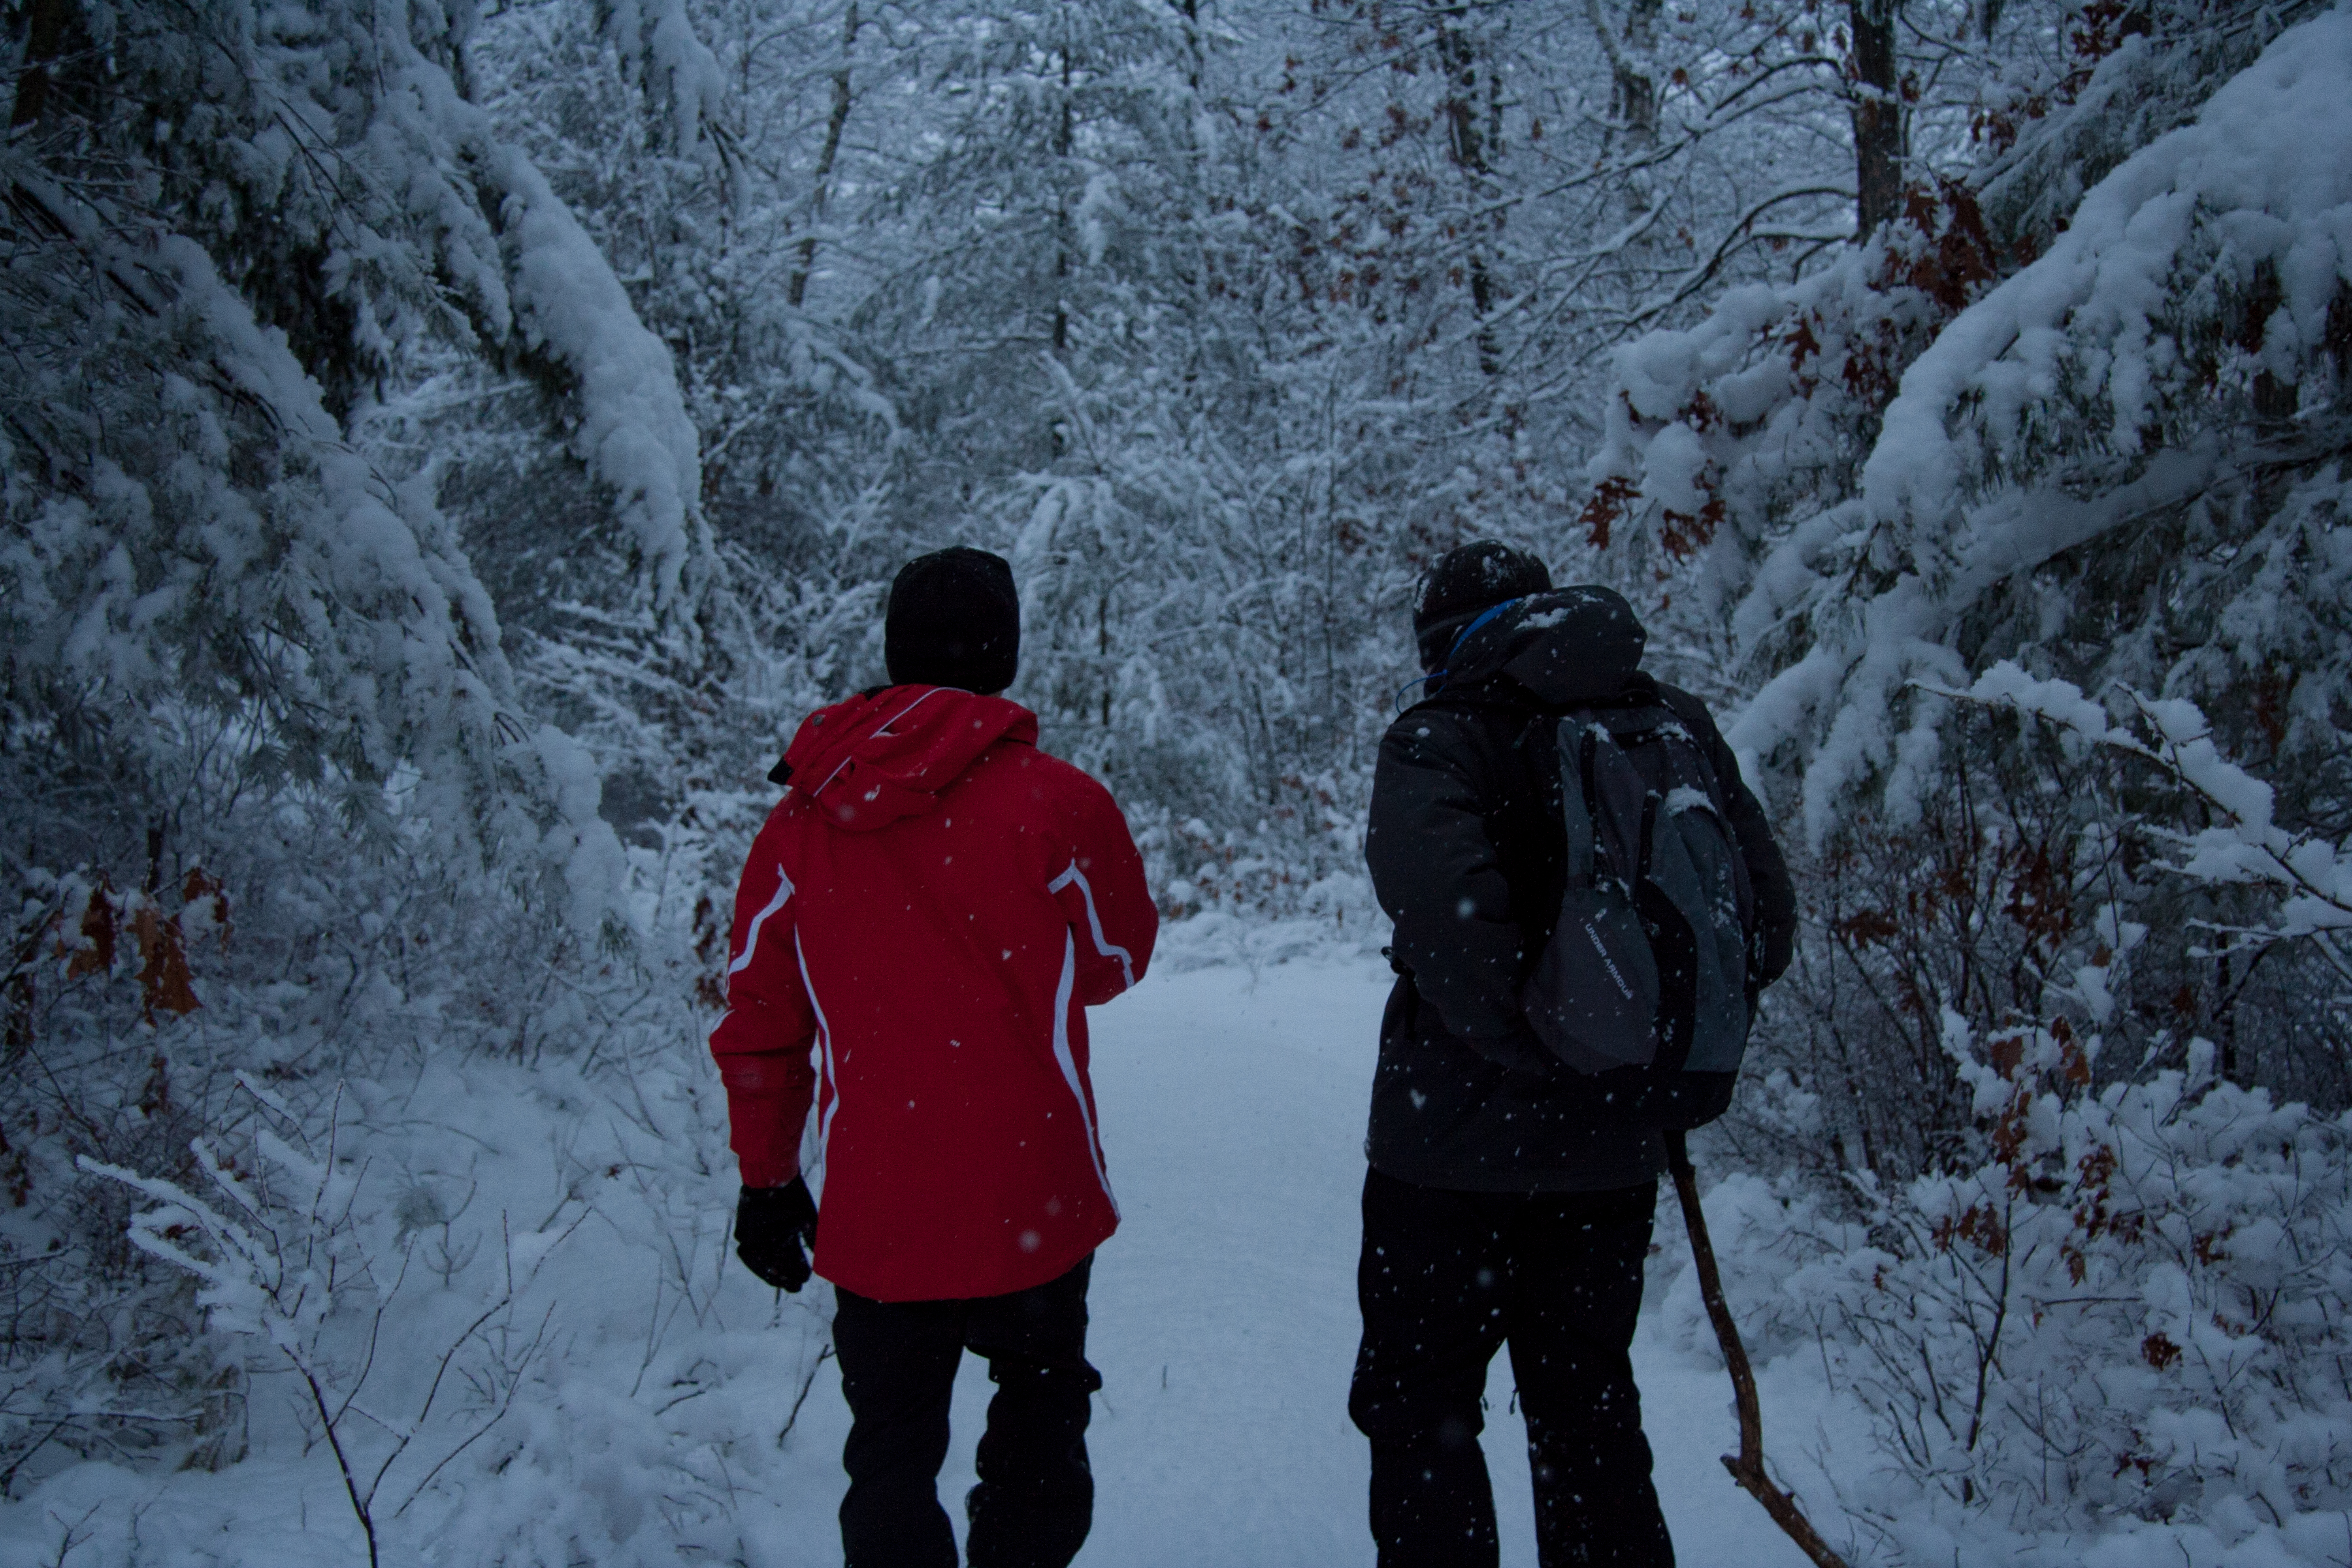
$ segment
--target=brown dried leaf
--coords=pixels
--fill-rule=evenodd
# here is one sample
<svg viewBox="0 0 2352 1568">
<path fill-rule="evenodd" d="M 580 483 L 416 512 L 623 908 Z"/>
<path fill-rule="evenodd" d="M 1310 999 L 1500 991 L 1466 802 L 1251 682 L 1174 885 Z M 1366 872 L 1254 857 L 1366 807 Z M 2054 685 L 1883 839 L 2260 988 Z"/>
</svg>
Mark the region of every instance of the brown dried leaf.
<svg viewBox="0 0 2352 1568">
<path fill-rule="evenodd" d="M 2013 1078 L 2021 1062 L 2024 1049 L 2024 1039 L 2021 1034 L 2011 1033 L 1993 1037 L 1988 1044 L 1988 1055 L 1991 1065 L 2005 1079 Z"/>
<path fill-rule="evenodd" d="M 143 1007 L 151 1023 L 157 1009 L 183 1016 L 202 1005 L 194 994 L 178 919 L 164 919 L 150 905 L 142 905 L 133 918 L 132 928 L 142 955 L 142 967 L 139 976 Z"/>
</svg>

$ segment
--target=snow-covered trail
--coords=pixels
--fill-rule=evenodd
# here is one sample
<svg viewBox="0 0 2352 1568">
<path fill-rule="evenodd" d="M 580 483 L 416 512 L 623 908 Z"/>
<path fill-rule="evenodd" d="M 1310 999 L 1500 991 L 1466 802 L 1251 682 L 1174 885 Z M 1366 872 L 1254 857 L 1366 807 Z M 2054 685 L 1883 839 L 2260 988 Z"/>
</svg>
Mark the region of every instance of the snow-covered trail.
<svg viewBox="0 0 2352 1568">
<path fill-rule="evenodd" d="M 488 1375 L 490 1349 L 510 1350 L 520 1379 L 511 1409 L 488 1422 L 460 1388 L 387 1484 L 379 1521 L 387 1564 L 466 1568 L 499 1562 L 817 1568 L 836 1565 L 845 1411 L 824 1347 L 825 1288 L 780 1298 L 722 1252 L 735 1187 L 715 1077 L 696 1037 L 649 1037 L 643 1058 L 589 1076 L 583 1063 L 432 1057 L 398 1082 L 354 1083 L 341 1101 L 378 1285 L 401 1279 L 362 1411 L 418 1409 L 440 1352 L 517 1277 L 519 1342 L 495 1324 L 449 1381 Z M 1107 1378 L 1089 1441 L 1099 1486 L 1096 1529 L 1080 1562 L 1097 1568 L 1369 1566 L 1365 1446 L 1344 1409 L 1358 1328 L 1353 1297 L 1362 1128 L 1387 971 L 1374 960 L 1309 959 L 1158 974 L 1095 1016 L 1095 1077 L 1123 1226 L 1097 1258 L 1090 1354 Z M 318 1568 L 367 1560 L 334 1465 L 286 1371 L 250 1345 L 249 1457 L 215 1473 L 81 1461 L 0 1501 L 0 1567 Z M 1646 1317 L 1635 1353 L 1662 1491 L 1685 1568 L 1802 1568 L 1801 1559 L 1717 1463 L 1733 1439 L 1727 1380 L 1690 1349 L 1695 1307 L 1680 1283 Z M 1763 1369 L 1772 1460 L 1811 1500 L 1829 1495 L 1807 1453 L 1834 1436 L 1851 1466 L 1868 1442 L 1796 1355 Z M 1524 1431 L 1498 1355 L 1486 1438 L 1510 1568 L 1534 1564 Z M 977 1358 L 965 1360 L 941 1496 L 957 1518 L 992 1385 Z M 430 1189 L 457 1214 L 443 1238 L 393 1237 L 391 1210 Z M 329 1374 L 349 1393 L 373 1298 L 356 1290 Z M 436 1474 L 443 1482 L 413 1514 L 399 1501 Z M 354 1421 L 345 1438 L 387 1451 L 374 1426 Z M 1658 1232 L 1672 1259 L 1681 1230 L 1668 1205 Z M 461 1257 L 446 1280 L 436 1271 L 444 1242 Z"/>
<path fill-rule="evenodd" d="M 1363 1122 L 1387 969 L 1353 960 L 1158 975 L 1093 1016 L 1095 1079 L 1122 1228 L 1097 1258 L 1089 1354 L 1106 1378 L 1089 1442 L 1099 1487 L 1096 1528 L 1079 1563 L 1123 1567 L 1370 1563 L 1373 1557 L 1365 1519 L 1366 1447 L 1344 1409 L 1358 1328 L 1353 1297 Z M 1685 1568 L 1799 1568 L 1804 1560 L 1726 1476 L 1716 1457 L 1735 1445 L 1727 1380 L 1659 1342 L 1648 1319 L 1636 1357 L 1666 1510 Z M 795 1433 L 793 1542 L 778 1561 L 802 1563 L 840 1491 L 837 1442 L 848 1418 L 828 1367 Z M 1486 1444 L 1497 1491 L 1505 1564 L 1534 1563 L 1524 1426 L 1513 1413 L 1507 1357 L 1496 1357 Z M 956 1436 L 940 1493 L 957 1515 L 991 1386 L 977 1359 L 967 1358 L 955 1405 Z M 1661 1236 L 1679 1226 L 1662 1208 Z"/>
</svg>

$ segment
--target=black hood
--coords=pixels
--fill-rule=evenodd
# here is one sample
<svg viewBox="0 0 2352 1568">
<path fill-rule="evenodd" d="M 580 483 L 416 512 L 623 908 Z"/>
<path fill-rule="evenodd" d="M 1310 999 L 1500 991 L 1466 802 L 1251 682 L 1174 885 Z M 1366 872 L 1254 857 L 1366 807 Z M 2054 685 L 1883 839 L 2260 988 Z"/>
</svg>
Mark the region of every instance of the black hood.
<svg viewBox="0 0 2352 1568">
<path fill-rule="evenodd" d="M 1647 636 L 1624 597 L 1604 586 L 1579 585 L 1529 595 L 1497 607 L 1464 635 L 1449 654 L 1444 672 L 1447 688 L 1470 687 L 1499 677 L 1521 686 L 1547 705 L 1562 706 L 1605 702 L 1616 698 L 1639 667 Z"/>
</svg>

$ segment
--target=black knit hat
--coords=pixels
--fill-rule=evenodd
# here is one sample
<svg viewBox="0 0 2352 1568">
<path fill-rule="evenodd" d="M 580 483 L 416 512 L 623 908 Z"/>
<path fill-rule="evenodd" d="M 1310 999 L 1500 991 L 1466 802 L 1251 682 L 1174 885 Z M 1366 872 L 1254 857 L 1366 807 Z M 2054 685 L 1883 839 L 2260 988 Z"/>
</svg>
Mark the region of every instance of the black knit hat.
<svg viewBox="0 0 2352 1568">
<path fill-rule="evenodd" d="M 1536 557 L 1496 542 L 1486 541 L 1455 547 L 1440 559 L 1423 580 L 1414 604 L 1413 626 L 1423 668 L 1433 671 L 1441 668 L 1455 639 L 1478 615 L 1497 604 L 1551 589 L 1549 569 Z"/>
<path fill-rule="evenodd" d="M 908 561 L 894 579 L 886 610 L 884 658 L 891 683 L 950 686 L 988 695 L 1009 688 L 1016 673 L 1020 635 L 1019 602 L 1011 567 L 1002 556 L 966 547 L 952 547 Z"/>
</svg>

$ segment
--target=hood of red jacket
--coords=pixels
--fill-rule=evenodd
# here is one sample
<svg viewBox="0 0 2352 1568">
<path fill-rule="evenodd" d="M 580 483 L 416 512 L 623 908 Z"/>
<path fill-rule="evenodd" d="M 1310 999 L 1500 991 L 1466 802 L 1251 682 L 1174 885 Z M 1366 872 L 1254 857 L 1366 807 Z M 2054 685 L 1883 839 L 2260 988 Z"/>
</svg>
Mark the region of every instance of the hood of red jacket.
<svg viewBox="0 0 2352 1568">
<path fill-rule="evenodd" d="M 1034 715 L 1013 701 L 949 688 L 901 685 L 818 710 L 803 721 L 777 772 L 834 826 L 847 831 L 871 831 L 932 809 L 938 795 L 1000 738 L 1033 744 L 1038 732 Z"/>
</svg>

